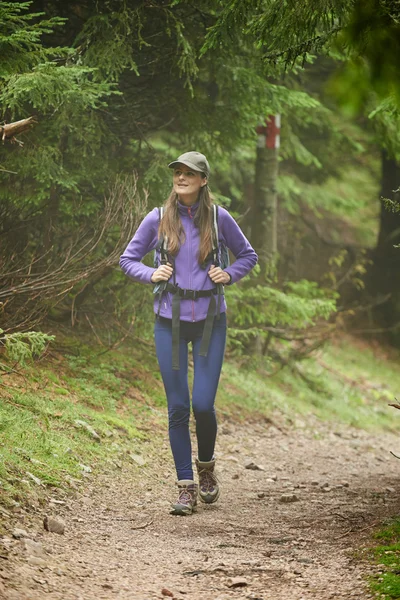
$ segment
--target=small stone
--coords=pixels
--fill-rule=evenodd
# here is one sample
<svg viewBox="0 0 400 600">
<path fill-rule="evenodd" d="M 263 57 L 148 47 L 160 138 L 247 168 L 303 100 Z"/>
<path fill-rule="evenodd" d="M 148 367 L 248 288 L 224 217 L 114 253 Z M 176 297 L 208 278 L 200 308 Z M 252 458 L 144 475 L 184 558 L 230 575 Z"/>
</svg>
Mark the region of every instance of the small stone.
<svg viewBox="0 0 400 600">
<path fill-rule="evenodd" d="M 99 435 L 94 429 L 91 425 L 84 421 L 80 420 L 75 420 L 74 422 L 76 427 L 85 429 L 91 436 L 94 439 L 100 443 L 101 439 Z"/>
<path fill-rule="evenodd" d="M 27 552 L 29 556 L 35 556 L 40 558 L 44 558 L 45 556 L 45 551 L 43 545 L 28 538 L 24 540 L 24 547 Z"/>
<path fill-rule="evenodd" d="M 275 538 L 268 538 L 268 542 L 272 544 L 278 544 L 276 545 L 285 544 L 290 542 L 294 542 L 294 538 L 290 537 L 277 537 Z"/>
<path fill-rule="evenodd" d="M 295 573 L 289 572 L 287 572 L 283 574 L 283 578 L 288 579 L 292 579 L 296 578 L 296 577 Z"/>
<path fill-rule="evenodd" d="M 38 485 L 43 486 L 43 485 L 40 479 L 31 473 L 27 471 L 26 473 L 31 480 Z"/>
<path fill-rule="evenodd" d="M 245 466 L 246 469 L 251 470 L 263 471 L 265 470 L 262 466 L 258 465 L 253 462 L 251 462 L 246 465 Z"/>
<path fill-rule="evenodd" d="M 226 457 L 225 460 L 237 463 L 239 462 L 239 459 L 237 457 L 230 455 Z"/>
<path fill-rule="evenodd" d="M 329 482 L 326 482 L 322 484 L 321 487 L 322 488 L 329 488 L 330 486 Z"/>
<path fill-rule="evenodd" d="M 284 503 L 290 503 L 299 501 L 299 499 L 297 495 L 295 494 L 285 493 L 284 495 L 283 493 L 279 499 L 279 502 Z"/>
<path fill-rule="evenodd" d="M 43 520 L 43 523 L 45 530 L 50 532 L 60 534 L 58 535 L 63 535 L 65 530 L 65 523 L 61 519 L 57 519 L 53 517 L 49 516 L 45 516 Z"/>
<path fill-rule="evenodd" d="M 332 491 L 332 488 L 328 487 L 325 487 L 321 488 L 321 491 L 325 493 L 328 493 Z"/>
<path fill-rule="evenodd" d="M 396 492 L 395 488 L 391 487 L 387 487 L 386 486 L 385 491 L 389 493 L 394 493 Z"/>
<path fill-rule="evenodd" d="M 12 533 L 12 535 L 15 539 L 28 538 L 29 536 L 29 535 L 25 530 L 17 528 L 15 528 Z"/>
<path fill-rule="evenodd" d="M 48 562 L 44 559 L 39 557 L 33 556 L 29 556 L 27 561 L 29 565 L 34 566 L 41 567 L 43 568 L 48 567 Z"/>
<path fill-rule="evenodd" d="M 233 476 L 232 474 L 232 479 L 235 480 L 239 479 L 239 475 L 238 474 L 234 474 Z"/>
<path fill-rule="evenodd" d="M 227 583 L 228 587 L 233 588 L 246 587 L 248 584 L 247 580 L 241 577 L 233 577 L 235 578 L 230 578 Z"/>
<path fill-rule="evenodd" d="M 144 466 L 146 463 L 145 459 L 141 456 L 140 455 L 131 453 L 130 455 L 129 453 L 130 458 L 140 466 Z"/>
<path fill-rule="evenodd" d="M 89 466 L 82 464 L 84 463 L 79 463 L 79 465 L 84 473 L 90 473 L 92 472 L 92 468 Z"/>
<path fill-rule="evenodd" d="M 261 499 L 265 497 L 265 493 L 263 492 L 259 492 L 257 495 L 258 498 Z"/>
<path fill-rule="evenodd" d="M 173 599 L 174 595 L 171 591 L 166 588 L 162 588 L 161 593 L 163 596 L 172 597 Z"/>
<path fill-rule="evenodd" d="M 313 480 L 312 482 L 311 480 L 311 485 L 314 486 L 319 486 L 319 481 L 317 480 Z"/>
<path fill-rule="evenodd" d="M 113 589 L 113 586 L 109 583 L 105 583 L 101 585 L 103 586 L 102 587 L 105 589 Z"/>
<path fill-rule="evenodd" d="M 303 558 L 299 558 L 298 561 L 299 563 L 306 564 L 313 564 L 314 560 L 313 559 Z"/>
<path fill-rule="evenodd" d="M 349 486 L 349 482 L 345 481 L 341 481 L 343 482 L 340 482 L 342 486 L 348 488 Z"/>
</svg>

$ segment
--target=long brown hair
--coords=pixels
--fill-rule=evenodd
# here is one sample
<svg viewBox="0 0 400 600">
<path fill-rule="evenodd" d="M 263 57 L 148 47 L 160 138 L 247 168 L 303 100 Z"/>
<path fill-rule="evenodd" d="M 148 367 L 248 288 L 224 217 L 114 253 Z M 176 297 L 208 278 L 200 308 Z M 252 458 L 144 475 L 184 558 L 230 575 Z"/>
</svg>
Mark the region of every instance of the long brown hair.
<svg viewBox="0 0 400 600">
<path fill-rule="evenodd" d="M 185 235 L 179 213 L 178 204 L 178 194 L 173 190 L 164 205 L 164 214 L 159 226 L 159 236 L 167 240 L 168 253 L 175 257 L 178 252 L 181 245 L 185 240 Z M 212 250 L 213 246 L 212 237 L 213 233 L 212 222 L 212 206 L 213 198 L 208 186 L 207 184 L 199 190 L 199 204 L 194 219 L 195 225 L 199 228 L 200 236 L 200 242 L 198 258 L 199 264 L 203 264 Z"/>
</svg>

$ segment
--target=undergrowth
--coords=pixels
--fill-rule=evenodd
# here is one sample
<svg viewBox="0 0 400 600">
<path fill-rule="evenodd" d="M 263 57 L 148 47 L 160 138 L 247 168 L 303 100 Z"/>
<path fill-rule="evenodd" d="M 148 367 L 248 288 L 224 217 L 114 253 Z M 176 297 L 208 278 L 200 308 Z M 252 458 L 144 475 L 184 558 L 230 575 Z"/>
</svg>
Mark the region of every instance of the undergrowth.
<svg viewBox="0 0 400 600">
<path fill-rule="evenodd" d="M 400 597 L 400 517 L 388 523 L 383 529 L 382 529 L 373 536 L 380 544 L 371 550 L 374 561 L 380 565 L 381 573 L 370 579 L 370 588 L 377 596 L 383 600 L 398 600 Z"/>
</svg>

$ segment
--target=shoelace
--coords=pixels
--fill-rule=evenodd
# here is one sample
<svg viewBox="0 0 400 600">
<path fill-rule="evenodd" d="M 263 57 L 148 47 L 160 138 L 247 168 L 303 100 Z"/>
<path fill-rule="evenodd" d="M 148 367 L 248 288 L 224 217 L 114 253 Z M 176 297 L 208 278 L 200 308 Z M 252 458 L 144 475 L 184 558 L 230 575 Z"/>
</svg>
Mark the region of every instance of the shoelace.
<svg viewBox="0 0 400 600">
<path fill-rule="evenodd" d="M 199 471 L 199 478 L 201 478 L 201 487 L 202 489 L 206 489 L 208 491 L 212 491 L 213 487 L 217 484 L 217 479 L 214 473 L 206 469 Z"/>
<path fill-rule="evenodd" d="M 178 503 L 183 504 L 187 504 L 193 502 L 193 497 L 192 493 L 185 488 L 180 491 L 178 499 Z"/>
</svg>

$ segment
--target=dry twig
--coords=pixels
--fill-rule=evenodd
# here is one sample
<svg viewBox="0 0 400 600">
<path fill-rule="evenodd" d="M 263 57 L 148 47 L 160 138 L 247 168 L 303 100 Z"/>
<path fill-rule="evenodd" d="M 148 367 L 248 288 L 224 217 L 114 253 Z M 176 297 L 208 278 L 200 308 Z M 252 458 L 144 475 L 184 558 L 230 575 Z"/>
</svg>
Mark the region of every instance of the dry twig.
<svg viewBox="0 0 400 600">
<path fill-rule="evenodd" d="M 66 243 L 64 236 L 63 247 L 54 252 L 54 248 L 40 255 L 32 256 L 29 262 L 23 263 L 24 251 L 17 258 L 12 249 L 2 253 L 6 258 L 1 266 L 0 287 L 0 324 L 6 333 L 17 329 L 21 331 L 32 329 L 40 323 L 51 309 L 60 303 L 74 287 L 106 273 L 117 264 L 121 251 L 132 236 L 142 217 L 147 203 L 147 192 L 139 192 L 137 177 L 135 175 L 119 179 L 104 200 L 104 205 L 93 229 L 79 229 Z M 104 246 L 110 239 L 108 234 L 113 231 L 112 245 L 108 253 L 98 252 L 99 247 Z"/>
</svg>

